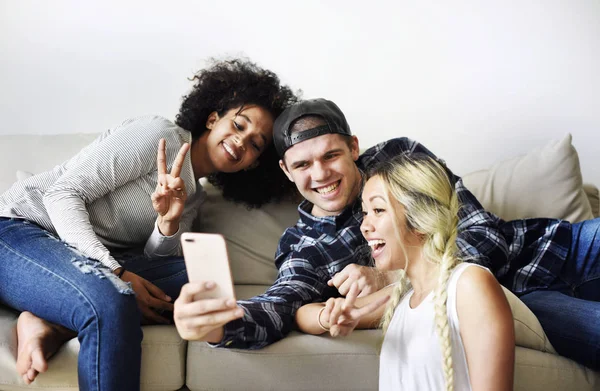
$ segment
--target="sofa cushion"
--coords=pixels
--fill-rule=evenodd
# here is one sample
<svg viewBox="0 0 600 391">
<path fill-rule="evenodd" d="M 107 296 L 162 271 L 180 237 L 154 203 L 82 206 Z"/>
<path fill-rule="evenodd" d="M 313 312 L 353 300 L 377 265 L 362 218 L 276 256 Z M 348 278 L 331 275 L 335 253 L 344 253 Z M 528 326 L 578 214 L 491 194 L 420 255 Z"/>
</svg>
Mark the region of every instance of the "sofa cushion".
<svg viewBox="0 0 600 391">
<path fill-rule="evenodd" d="M 283 340 L 259 350 L 244 350 L 213 348 L 202 342 L 189 342 L 188 349 L 186 384 L 191 391 L 200 390 L 374 390 L 378 388 L 379 347 L 381 336 L 380 330 L 361 330 L 343 338 L 332 338 L 325 336 L 316 336 L 293 332 Z M 230 374 L 235 371 L 235 377 Z"/>
<path fill-rule="evenodd" d="M 593 218 L 590 204 L 583 188 L 578 156 L 571 142 L 571 135 L 569 134 L 561 140 L 554 140 L 523 155 L 496 163 L 491 168 L 474 172 L 463 177 L 464 183 L 475 195 L 485 208 L 506 220 L 535 217 L 547 217 L 563 219 L 575 222 Z"/>
<path fill-rule="evenodd" d="M 548 353 L 557 354 L 555 350 L 550 343 L 542 327 L 537 318 L 529 308 L 516 296 L 506 288 L 502 288 L 512 310 L 515 332 L 516 345 Z"/>
<path fill-rule="evenodd" d="M 592 184 L 585 184 L 584 182 L 583 188 L 587 196 L 591 206 L 592 213 L 594 217 L 600 217 L 600 192 L 598 188 Z"/>
<path fill-rule="evenodd" d="M 40 374 L 33 384 L 26 386 L 16 371 L 16 354 L 17 350 L 16 329 L 17 313 L 0 305 L 0 390 L 22 390 L 26 389 L 39 390 L 77 390 L 77 359 L 79 351 L 79 343 L 77 339 L 73 339 L 66 343 L 49 362 L 49 368 L 48 372 Z M 177 390 L 184 384 L 186 343 L 179 336 L 174 326 L 144 326 L 143 328 L 141 381 L 142 389 L 160 391 Z"/>
<path fill-rule="evenodd" d="M 575 390 L 579 391 L 588 390 L 600 390 L 600 372 L 596 372 L 562 356 L 546 353 L 540 351 L 517 346 L 515 352 L 515 356 L 514 391 L 524 391 Z"/>
</svg>

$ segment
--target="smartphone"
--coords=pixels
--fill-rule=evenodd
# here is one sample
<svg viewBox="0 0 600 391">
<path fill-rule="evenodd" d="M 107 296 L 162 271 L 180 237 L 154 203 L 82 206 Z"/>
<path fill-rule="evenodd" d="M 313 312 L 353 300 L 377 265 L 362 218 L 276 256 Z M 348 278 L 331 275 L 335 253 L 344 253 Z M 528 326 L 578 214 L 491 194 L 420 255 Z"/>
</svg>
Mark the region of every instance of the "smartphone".
<svg viewBox="0 0 600 391">
<path fill-rule="evenodd" d="M 196 298 L 235 298 L 232 277 L 230 269 L 229 260 L 225 240 L 222 235 L 214 234 L 186 232 L 181 235 L 182 248 L 188 276 L 189 282 L 204 281 L 214 281 L 217 286 L 213 289 L 196 296 Z"/>
</svg>

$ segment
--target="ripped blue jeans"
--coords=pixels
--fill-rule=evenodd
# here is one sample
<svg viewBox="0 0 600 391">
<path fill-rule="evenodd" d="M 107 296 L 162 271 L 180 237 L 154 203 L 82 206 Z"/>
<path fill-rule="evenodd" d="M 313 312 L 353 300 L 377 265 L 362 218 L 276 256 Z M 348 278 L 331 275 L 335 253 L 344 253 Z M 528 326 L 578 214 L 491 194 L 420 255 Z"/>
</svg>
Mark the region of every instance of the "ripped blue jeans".
<svg viewBox="0 0 600 391">
<path fill-rule="evenodd" d="M 133 290 L 98 261 L 88 259 L 40 227 L 24 220 L 0 218 L 0 302 L 20 311 L 29 311 L 39 317 L 77 332 L 80 345 L 78 364 L 79 389 L 84 390 L 140 390 L 140 379 L 142 330 L 140 326 L 141 318 Z M 165 277 L 171 286 L 169 294 L 175 294 L 177 284 L 181 285 L 187 280 L 182 261 L 170 263 L 167 271 L 175 275 L 174 279 Z M 144 277 L 139 265 L 138 273 Z M 158 279 L 166 279 L 162 274 Z M 157 274 L 158 270 L 154 268 L 153 272 Z"/>
</svg>

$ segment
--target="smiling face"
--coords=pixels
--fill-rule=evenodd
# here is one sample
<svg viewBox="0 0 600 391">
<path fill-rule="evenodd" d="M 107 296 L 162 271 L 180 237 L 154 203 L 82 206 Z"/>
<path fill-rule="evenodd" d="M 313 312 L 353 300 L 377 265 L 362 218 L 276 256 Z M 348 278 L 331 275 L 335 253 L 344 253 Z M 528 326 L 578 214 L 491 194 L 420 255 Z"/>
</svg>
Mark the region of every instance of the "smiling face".
<svg viewBox="0 0 600 391">
<path fill-rule="evenodd" d="M 209 131 L 203 135 L 206 155 L 204 161 L 205 171 L 212 172 L 236 172 L 251 167 L 272 141 L 274 119 L 270 112 L 259 106 L 250 105 L 231 109 L 221 116 L 217 112 L 213 112 L 209 115 L 206 126 Z"/>
<path fill-rule="evenodd" d="M 358 139 L 352 135 L 350 146 L 346 137 L 338 134 L 325 134 L 301 142 L 291 147 L 285 152 L 284 160 L 280 160 L 280 166 L 290 180 L 296 184 L 298 190 L 304 198 L 313 204 L 312 214 L 319 217 L 338 215 L 349 205 L 355 201 L 359 194 L 361 183 L 361 175 L 355 163 L 359 156 Z"/>
<path fill-rule="evenodd" d="M 395 199 L 390 199 L 384 183 L 380 176 L 374 176 L 367 181 L 362 194 L 363 220 L 361 227 L 361 232 L 370 245 L 377 268 L 383 270 L 397 270 L 406 267 L 407 259 L 414 259 L 420 252 L 422 245 L 421 236 L 408 228 L 405 213 L 405 208 Z"/>
</svg>

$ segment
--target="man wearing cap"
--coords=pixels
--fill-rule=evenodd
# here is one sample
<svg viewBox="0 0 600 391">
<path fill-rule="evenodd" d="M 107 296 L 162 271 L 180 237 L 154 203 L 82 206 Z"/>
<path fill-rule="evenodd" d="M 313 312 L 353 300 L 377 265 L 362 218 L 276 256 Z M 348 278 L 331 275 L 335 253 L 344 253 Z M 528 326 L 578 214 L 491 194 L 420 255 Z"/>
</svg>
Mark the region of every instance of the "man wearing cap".
<svg viewBox="0 0 600 391">
<path fill-rule="evenodd" d="M 194 295 L 215 287 L 211 282 L 187 284 L 175 304 L 175 321 L 179 332 L 184 339 L 205 341 L 221 346 L 236 348 L 261 348 L 282 338 L 293 328 L 295 312 L 304 304 L 325 301 L 329 298 L 347 293 L 353 281 L 357 281 L 362 296 L 380 289 L 388 282 L 371 266 L 371 251 L 360 231 L 362 211 L 359 197 L 363 182 L 363 173 L 376 164 L 402 153 L 420 153 L 434 155 L 420 144 L 406 138 L 393 139 L 370 148 L 359 156 L 359 145 L 357 137 L 353 136 L 342 112 L 333 102 L 323 99 L 314 99 L 301 102 L 285 110 L 276 120 L 274 126 L 274 144 L 281 158 L 279 165 L 305 198 L 298 208 L 300 217 L 296 225 L 287 229 L 280 239 L 275 261 L 279 271 L 277 281 L 263 294 L 247 300 L 236 301 L 214 300 L 193 300 Z M 460 178 L 454 177 L 459 198 L 463 206 L 460 215 L 460 233 L 457 242 L 462 254 L 494 271 L 504 264 L 507 258 L 507 246 L 503 236 L 498 233 L 498 218 L 486 212 L 475 198 L 464 186 Z"/>
</svg>

